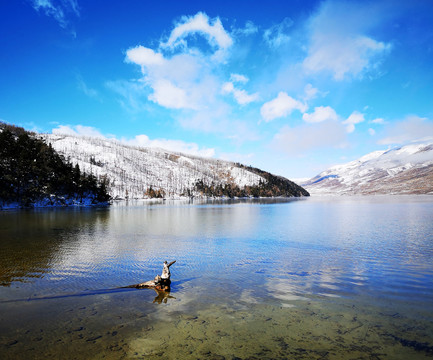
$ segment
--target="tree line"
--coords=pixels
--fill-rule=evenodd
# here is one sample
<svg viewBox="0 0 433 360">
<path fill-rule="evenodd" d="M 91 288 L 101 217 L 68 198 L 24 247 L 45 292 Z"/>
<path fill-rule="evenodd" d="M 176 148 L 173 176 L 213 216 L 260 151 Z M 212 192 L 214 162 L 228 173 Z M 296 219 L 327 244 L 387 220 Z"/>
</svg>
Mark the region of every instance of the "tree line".
<svg viewBox="0 0 433 360">
<path fill-rule="evenodd" d="M 248 170 L 255 172 L 255 173 L 264 177 L 266 181 L 260 180 L 257 185 L 248 185 L 241 188 L 237 185 L 227 183 L 225 184 L 215 184 L 214 182 L 207 184 L 202 180 L 198 180 L 194 186 L 194 190 L 202 195 L 210 197 L 223 197 L 223 196 L 231 198 L 238 197 L 242 198 L 243 197 L 292 197 L 309 196 L 309 193 L 304 189 L 296 184 L 285 178 L 276 176 L 258 169 L 248 167 Z M 242 165 L 236 164 L 241 167 L 246 167 Z"/>
<path fill-rule="evenodd" d="M 256 174 L 261 176 L 267 180 L 262 188 L 264 192 L 268 192 L 274 194 L 273 196 L 286 196 L 288 197 L 293 196 L 297 197 L 304 196 L 311 196 L 304 188 L 289 180 L 281 176 L 277 176 L 263 170 L 249 166 L 247 166 L 237 163 L 236 165 L 241 168 L 243 168 Z"/>
<path fill-rule="evenodd" d="M 198 179 L 192 188 L 183 189 L 182 196 L 192 197 L 199 195 L 209 197 L 220 197 L 237 198 L 252 197 L 256 198 L 263 197 L 290 197 L 311 196 L 304 188 L 283 177 L 274 175 L 265 171 L 255 168 L 236 163 L 239 168 L 243 168 L 251 172 L 261 176 L 264 180 L 260 180 L 257 185 L 247 185 L 242 188 L 235 184 L 229 183 L 218 183 L 214 181 L 207 182 L 205 179 Z M 146 190 L 145 196 L 152 198 L 163 198 L 166 193 L 162 190 L 155 190 L 151 187 Z"/>
<path fill-rule="evenodd" d="M 56 152 L 51 145 L 37 138 L 35 133 L 28 132 L 22 128 L 0 122 L 0 204 L 17 203 L 22 207 L 29 207 L 42 200 L 47 205 L 57 205 L 71 203 L 90 203 L 94 204 L 107 202 L 110 198 L 107 190 L 108 178 L 103 178 L 99 180 L 92 174 L 82 173 L 78 165 L 73 165 Z"/>
</svg>

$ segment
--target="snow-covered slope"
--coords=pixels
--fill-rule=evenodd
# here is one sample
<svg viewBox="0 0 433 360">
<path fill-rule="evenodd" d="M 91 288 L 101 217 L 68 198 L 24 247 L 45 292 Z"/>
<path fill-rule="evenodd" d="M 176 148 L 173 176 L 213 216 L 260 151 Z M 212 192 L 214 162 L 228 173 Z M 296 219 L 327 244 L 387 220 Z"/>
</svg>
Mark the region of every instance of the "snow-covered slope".
<svg viewBox="0 0 433 360">
<path fill-rule="evenodd" d="M 234 163 L 220 160 L 197 157 L 154 148 L 143 148 L 127 146 L 117 141 L 104 139 L 77 137 L 67 135 L 42 134 L 42 138 L 51 144 L 55 150 L 71 162 L 79 165 L 81 169 L 87 173 L 92 173 L 98 177 L 106 175 L 110 179 L 109 190 L 112 198 L 146 198 L 145 193 L 150 186 L 155 190 L 163 190 L 166 197 L 176 198 L 186 193 L 187 189 L 192 189 L 198 180 L 202 180 L 207 184 L 225 184 L 238 185 L 241 189 L 246 185 L 256 185 L 265 180 L 262 176 L 240 167 Z"/>
<path fill-rule="evenodd" d="M 433 194 L 433 143 L 425 143 L 423 144 L 413 144 L 385 151 L 376 151 L 366 155 L 357 160 L 345 164 L 332 167 L 300 185 L 312 194 Z"/>
</svg>

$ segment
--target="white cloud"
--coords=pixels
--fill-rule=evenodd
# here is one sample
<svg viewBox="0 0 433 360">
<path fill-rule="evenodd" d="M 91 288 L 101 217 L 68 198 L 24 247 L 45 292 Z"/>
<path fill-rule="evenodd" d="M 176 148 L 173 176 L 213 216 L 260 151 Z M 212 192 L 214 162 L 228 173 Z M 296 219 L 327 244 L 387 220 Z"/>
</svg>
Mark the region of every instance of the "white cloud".
<svg viewBox="0 0 433 360">
<path fill-rule="evenodd" d="M 320 107 L 315 107 L 314 112 L 310 114 L 306 113 L 303 114 L 303 120 L 309 123 L 316 123 L 325 121 L 330 120 L 334 121 L 338 120 L 338 116 L 334 109 L 329 106 L 323 107 L 325 106 L 318 106 Z"/>
<path fill-rule="evenodd" d="M 227 82 L 222 85 L 222 92 L 225 93 L 233 93 L 234 89 L 234 86 L 232 82 Z"/>
<path fill-rule="evenodd" d="M 227 127 L 228 123 L 226 119 L 228 118 L 229 112 L 229 107 L 223 103 L 220 107 L 215 109 L 215 111 L 207 110 L 202 111 L 198 112 L 187 111 L 180 115 L 179 120 L 180 124 L 186 129 L 197 130 L 207 133 L 212 133 L 225 134 L 227 131 Z"/>
<path fill-rule="evenodd" d="M 233 94 L 237 102 L 241 105 L 245 105 L 258 100 L 260 98 L 259 97 L 258 93 L 250 94 L 252 95 L 248 94 L 245 90 L 234 89 L 234 90 Z"/>
<path fill-rule="evenodd" d="M 255 129 L 245 122 L 232 117 L 230 106 L 225 103 L 219 103 L 218 106 L 214 106 L 211 108 L 196 112 L 188 111 L 183 112 L 179 117 L 179 121 L 182 126 L 187 129 L 196 130 L 207 133 L 213 133 L 222 135 L 237 144 L 240 144 L 245 141 L 256 141 L 259 137 Z"/>
<path fill-rule="evenodd" d="M 58 21 L 61 26 L 64 27 L 66 26 L 66 22 L 63 9 L 59 7 L 54 6 L 50 0 L 34 0 L 33 2 L 33 6 L 35 10 L 39 11 L 42 8 L 47 16 L 51 16 Z"/>
<path fill-rule="evenodd" d="M 293 25 L 293 21 L 289 18 L 286 18 L 280 23 L 272 26 L 264 31 L 263 37 L 268 46 L 274 49 L 278 48 L 283 45 L 290 41 L 290 37 L 288 33 L 289 28 Z"/>
<path fill-rule="evenodd" d="M 150 85 L 153 81 L 164 78 L 169 80 L 181 87 L 185 86 L 189 86 L 193 84 L 199 84 L 207 76 L 211 75 L 215 69 L 215 67 L 209 65 L 208 58 L 199 54 L 189 54 L 182 53 L 169 57 L 165 57 L 164 60 L 163 66 L 149 66 L 143 70 L 143 74 Z"/>
<path fill-rule="evenodd" d="M 231 74 L 230 79 L 231 82 L 247 83 L 249 80 L 246 76 L 239 74 Z"/>
<path fill-rule="evenodd" d="M 331 147 L 337 148 L 341 148 L 345 146 L 346 134 L 344 127 L 338 121 L 327 121 L 315 124 L 305 124 L 292 128 L 285 126 L 275 135 L 272 141 L 271 146 L 277 150 L 285 153 L 289 155 L 305 155 L 309 152 L 314 150 Z"/>
<path fill-rule="evenodd" d="M 239 89 L 235 88 L 233 83 L 231 82 L 227 82 L 222 85 L 222 93 L 225 94 L 233 94 L 233 95 L 237 102 L 241 105 L 245 105 L 257 100 L 258 100 L 259 96 L 258 93 L 250 94 L 252 95 L 249 94 L 244 90 Z"/>
<path fill-rule="evenodd" d="M 206 157 L 213 157 L 215 154 L 215 149 L 211 148 L 201 148 L 195 143 L 188 143 L 181 140 L 159 139 L 150 139 L 147 135 L 144 134 L 135 136 L 133 139 L 122 139 L 121 141 L 126 144 L 136 146 L 143 147 L 147 147 L 158 148 L 175 152 L 178 152 L 192 155 Z"/>
<path fill-rule="evenodd" d="M 337 82 L 349 77 L 359 77 L 366 71 L 373 69 L 378 63 L 378 59 L 391 49 L 391 45 L 374 39 L 365 35 L 375 22 L 364 21 L 373 16 L 366 7 L 355 3 L 345 3 L 329 1 L 323 3 L 318 14 L 311 19 L 309 31 L 311 35 L 308 54 L 303 63 L 305 70 L 309 73 L 330 72 Z M 370 11 L 375 12 L 375 9 Z"/>
<path fill-rule="evenodd" d="M 357 124 L 363 122 L 364 122 L 364 114 L 361 113 L 357 111 L 354 111 L 346 120 L 341 123 L 347 125 L 346 130 L 349 134 L 350 133 L 354 132 L 355 128 L 355 124 Z"/>
<path fill-rule="evenodd" d="M 100 100 L 100 97 L 98 91 L 94 89 L 88 87 L 81 76 L 82 75 L 77 75 L 77 83 L 78 89 L 82 91 L 86 96 L 99 100 Z"/>
<path fill-rule="evenodd" d="M 388 123 L 382 118 L 378 118 L 371 120 L 370 123 L 378 124 L 382 124 L 381 125 Z"/>
<path fill-rule="evenodd" d="M 368 131 L 371 136 L 373 136 L 377 133 L 376 132 L 374 129 L 370 128 L 369 127 Z"/>
<path fill-rule="evenodd" d="M 32 4 L 33 8 L 37 11 L 43 10 L 46 16 L 54 18 L 62 28 L 67 29 L 69 24 L 66 13 L 72 13 L 76 16 L 80 16 L 80 12 L 78 4 L 76 0 L 64 0 L 60 1 L 56 0 L 32 0 Z M 72 34 L 75 34 L 74 30 Z"/>
<path fill-rule="evenodd" d="M 178 46 L 186 47 L 187 45 L 185 38 L 191 34 L 198 33 L 206 37 L 211 45 L 222 50 L 228 49 L 233 43 L 231 36 L 226 32 L 219 18 L 210 19 L 205 13 L 200 12 L 193 16 L 184 16 L 179 23 L 178 22 L 172 31 L 166 43 L 161 43 L 162 47 L 174 48 Z"/>
<path fill-rule="evenodd" d="M 237 35 L 241 35 L 248 36 L 256 33 L 260 30 L 259 29 L 252 21 L 246 21 L 245 26 L 244 28 L 237 28 L 232 31 L 232 34 L 236 36 Z"/>
<path fill-rule="evenodd" d="M 314 88 L 311 84 L 307 84 L 304 89 L 305 94 L 304 99 L 307 101 L 315 98 L 319 92 L 317 88 Z"/>
<path fill-rule="evenodd" d="M 122 96 L 121 102 L 125 107 L 130 105 L 133 111 L 142 111 L 153 106 L 147 100 L 165 108 L 177 110 L 171 114 L 184 128 L 220 134 L 237 142 L 243 141 L 247 139 L 257 138 L 256 134 L 242 121 L 234 118 L 232 105 L 227 102 L 223 95 L 231 94 L 240 106 L 256 101 L 259 97 L 257 93 L 251 95 L 245 90 L 240 88 L 240 84 L 246 84 L 249 79 L 244 75 L 232 73 L 230 77 L 230 82 L 223 82 L 223 63 L 215 60 L 215 56 L 222 50 L 226 56 L 232 44 L 232 38 L 226 33 L 219 18 L 211 19 L 205 14 L 199 13 L 194 16 L 183 17 L 181 21 L 175 25 L 166 42 L 161 42 L 159 49 L 151 49 L 140 45 L 129 49 L 126 53 L 125 62 L 141 66 L 142 79 L 130 81 L 130 86 L 122 82 L 111 82 L 106 84 Z M 211 53 L 188 47 L 187 37 L 198 34 L 203 37 L 215 51 Z"/>
<path fill-rule="evenodd" d="M 161 53 L 157 53 L 153 50 L 149 48 L 144 47 L 140 45 L 134 48 L 129 49 L 126 53 L 126 61 L 134 63 L 140 65 L 144 68 L 147 67 L 163 65 L 164 63 L 164 58 Z"/>
<path fill-rule="evenodd" d="M 226 55 L 231 53 L 233 40 L 225 31 L 219 18 L 210 19 L 205 13 L 199 13 L 193 16 L 184 17 L 177 23 L 164 41 L 160 42 L 159 48 L 150 48 L 140 45 L 129 49 L 125 55 L 125 62 L 139 66 L 141 70 L 142 78 L 130 81 L 114 81 L 106 84 L 121 96 L 120 102 L 126 108 L 130 105 L 132 113 L 152 109 L 155 104 L 168 109 L 176 110 L 171 112 L 171 117 L 179 122 L 182 127 L 193 130 L 218 134 L 239 143 L 246 140 L 257 139 L 257 134 L 246 121 L 237 118 L 236 111 L 239 106 L 244 106 L 259 99 L 259 93 L 250 93 L 244 86 L 249 80 L 247 76 L 234 72 L 230 75 L 229 82 L 226 76 L 227 67 L 221 62 L 215 60 L 215 55 L 221 50 Z M 198 36 L 209 43 L 212 51 L 201 51 L 202 48 L 193 48 L 189 37 Z M 304 109 L 304 104 L 300 103 L 293 106 Z M 237 104 L 228 100 L 228 95 L 232 96 Z M 250 23 L 249 27 L 252 33 L 253 28 Z"/>
<path fill-rule="evenodd" d="M 260 94 L 256 93 L 249 95 L 246 90 L 238 89 L 234 86 L 234 83 L 238 83 L 245 84 L 250 80 L 246 76 L 239 74 L 234 74 L 232 73 L 230 77 L 230 82 L 225 82 L 222 86 L 222 94 L 232 94 L 236 100 L 240 105 L 245 105 L 258 100 Z"/>
<path fill-rule="evenodd" d="M 224 153 L 218 153 L 218 158 L 224 160 L 234 162 L 238 162 L 242 164 L 250 164 L 255 155 L 254 154 L 254 153 L 243 154 L 237 153 L 228 153 L 222 152 Z"/>
<path fill-rule="evenodd" d="M 213 74 L 211 66 L 209 67 L 204 56 L 200 54 L 178 54 L 168 58 L 164 57 L 161 53 L 157 53 L 150 49 L 140 46 L 127 50 L 125 61 L 131 63 L 141 66 L 143 77 L 142 81 L 143 87 L 149 88 L 154 91 L 148 96 L 148 100 L 152 101 L 161 106 L 171 109 L 197 109 L 206 108 L 211 105 L 218 92 L 218 87 L 219 79 Z"/>
<path fill-rule="evenodd" d="M 385 129 L 386 136 L 378 141 L 378 144 L 386 145 L 397 144 L 402 144 L 410 142 L 421 141 L 429 141 L 433 140 L 433 120 L 426 118 L 422 118 L 414 115 L 410 115 L 406 119 L 387 125 Z"/>
<path fill-rule="evenodd" d="M 219 18 L 211 19 L 205 14 L 200 12 L 194 16 L 184 17 L 175 26 L 166 42 L 160 44 L 160 50 L 151 49 L 140 45 L 126 51 L 125 62 L 140 65 L 143 76 L 142 81 L 143 87 L 151 91 L 147 99 L 163 107 L 180 110 L 191 109 L 199 111 L 217 106 L 222 84 L 218 70 L 220 63 L 214 59 L 219 50 L 225 51 L 232 45 L 232 39 L 225 31 Z M 211 55 L 203 53 L 196 49 L 189 49 L 185 38 L 195 34 L 202 35 L 216 51 Z M 254 97 L 241 90 L 237 90 L 234 94 L 237 101 L 243 104 L 253 101 Z M 238 80 L 242 80 L 241 75 L 236 75 Z"/>
<path fill-rule="evenodd" d="M 82 136 L 86 137 L 103 138 L 107 138 L 100 131 L 95 128 L 87 126 L 78 125 L 74 126 L 66 125 L 60 125 L 56 128 L 52 129 L 52 133 L 54 134 L 63 135 Z"/>
<path fill-rule="evenodd" d="M 168 80 L 164 79 L 161 79 L 154 82 L 152 86 L 154 91 L 153 94 L 149 95 L 149 100 L 153 101 L 158 104 L 167 108 L 176 109 L 185 109 L 189 108 L 194 109 L 196 105 L 189 101 L 186 91 L 182 88 L 178 87 Z"/>
<path fill-rule="evenodd" d="M 120 97 L 118 101 L 125 110 L 131 113 L 136 113 L 141 112 L 146 110 L 146 105 L 147 93 L 145 85 L 143 81 L 131 81 L 119 80 L 117 81 L 109 81 L 105 83 L 105 86 L 119 95 Z"/>
<path fill-rule="evenodd" d="M 197 156 L 208 157 L 213 157 L 215 154 L 215 149 L 211 148 L 200 148 L 198 144 L 185 142 L 181 140 L 175 140 L 159 138 L 160 139 L 151 139 L 145 134 L 138 135 L 133 138 L 121 138 L 120 140 L 111 135 L 104 135 L 97 129 L 93 127 L 78 125 L 74 126 L 66 125 L 60 125 L 56 128 L 52 129 L 52 134 L 79 136 L 116 140 L 124 144 L 133 146 L 158 148 L 174 152 L 178 152 Z"/>
<path fill-rule="evenodd" d="M 261 114 L 263 119 L 268 122 L 276 118 L 284 117 L 290 115 L 294 110 L 298 110 L 301 112 L 305 112 L 307 109 L 307 105 L 293 98 L 284 92 L 280 92 L 276 98 L 270 101 L 265 103 L 261 108 Z"/>
</svg>

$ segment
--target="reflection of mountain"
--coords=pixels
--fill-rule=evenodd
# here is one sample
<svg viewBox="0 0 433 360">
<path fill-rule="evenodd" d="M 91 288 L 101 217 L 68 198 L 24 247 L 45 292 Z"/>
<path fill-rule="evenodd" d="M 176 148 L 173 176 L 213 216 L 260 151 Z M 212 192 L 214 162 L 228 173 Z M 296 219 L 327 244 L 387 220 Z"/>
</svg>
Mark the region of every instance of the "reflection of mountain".
<svg viewBox="0 0 433 360">
<path fill-rule="evenodd" d="M 9 286 L 14 282 L 32 282 L 32 279 L 40 278 L 51 271 L 51 263 L 61 255 L 62 248 L 68 247 L 68 242 L 73 242 L 78 232 L 85 232 L 92 233 L 96 224 L 104 223 L 108 215 L 107 211 L 92 211 L 88 209 L 61 209 L 54 211 L 10 212 L 2 213 L 0 220 L 0 286 Z"/>
<path fill-rule="evenodd" d="M 332 167 L 313 178 L 301 183 L 310 193 L 315 194 L 433 194 L 433 143 L 408 145 L 400 148 L 384 151 L 376 151 L 349 163 Z"/>
</svg>

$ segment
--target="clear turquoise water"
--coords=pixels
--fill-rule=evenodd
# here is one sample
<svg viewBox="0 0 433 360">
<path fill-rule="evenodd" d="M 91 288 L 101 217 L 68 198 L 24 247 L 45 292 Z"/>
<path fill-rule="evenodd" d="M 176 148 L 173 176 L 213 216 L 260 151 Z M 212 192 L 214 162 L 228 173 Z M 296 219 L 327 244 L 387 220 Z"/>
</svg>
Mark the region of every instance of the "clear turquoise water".
<svg viewBox="0 0 433 360">
<path fill-rule="evenodd" d="M 68 209 L 1 212 L 0 218 L 0 359 L 149 358 L 269 359 L 282 358 L 305 359 L 421 359 L 433 357 L 433 197 L 365 197 L 313 198 L 298 200 L 217 201 L 211 202 L 120 203 L 105 209 Z M 170 294 L 157 294 L 154 290 L 118 289 L 124 286 L 152 279 L 161 272 L 163 260 L 177 260 L 171 269 L 173 282 Z"/>
</svg>

